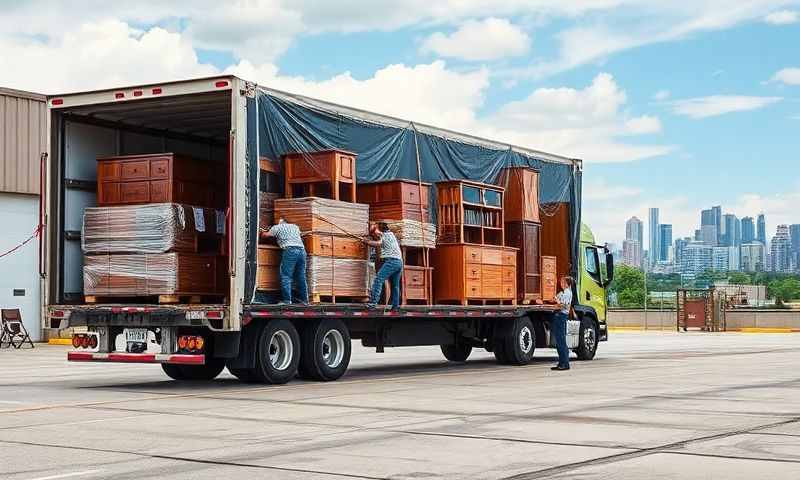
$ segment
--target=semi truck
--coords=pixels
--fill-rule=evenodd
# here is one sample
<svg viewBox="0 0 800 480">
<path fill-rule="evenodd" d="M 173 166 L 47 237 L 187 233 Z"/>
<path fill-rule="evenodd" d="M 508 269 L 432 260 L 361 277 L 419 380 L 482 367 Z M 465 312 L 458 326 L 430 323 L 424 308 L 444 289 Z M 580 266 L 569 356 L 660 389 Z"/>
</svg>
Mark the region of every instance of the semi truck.
<svg viewBox="0 0 800 480">
<path fill-rule="evenodd" d="M 226 369 L 242 381 L 281 384 L 297 377 L 326 381 L 339 379 L 348 369 L 353 339 L 380 352 L 389 347 L 437 345 L 448 361 L 464 362 L 476 347 L 492 352 L 500 364 L 529 364 L 536 348 L 555 348 L 550 326 L 557 304 L 403 306 L 399 310 L 369 309 L 360 304 L 275 305 L 256 290 L 260 194 L 281 189 L 259 166 L 262 158 L 279 159 L 284 153 L 339 148 L 358 153 L 357 181 L 407 178 L 428 182 L 456 179 L 492 182 L 505 166 L 527 166 L 539 170 L 541 205 L 566 208 L 568 221 L 555 225 L 542 241 L 542 254 L 552 247 L 561 249 L 560 272 L 575 277 L 573 315 L 568 324 L 568 344 L 580 360 L 592 360 L 600 342 L 608 340 L 606 321 L 606 290 L 613 277 L 613 260 L 607 247 L 597 243 L 590 229 L 580 221 L 582 161 L 271 89 L 232 75 L 48 96 L 48 149 L 42 156 L 40 267 L 45 328 L 78 327 L 67 360 L 79 362 L 158 363 L 169 377 L 179 380 L 210 380 Z M 135 300 L 87 303 L 83 291 L 82 221 L 85 208 L 96 206 L 97 157 L 146 153 L 171 152 L 223 166 L 226 172 L 225 239 L 226 279 L 230 282 L 224 296 L 215 302 L 163 304 Z"/>
</svg>

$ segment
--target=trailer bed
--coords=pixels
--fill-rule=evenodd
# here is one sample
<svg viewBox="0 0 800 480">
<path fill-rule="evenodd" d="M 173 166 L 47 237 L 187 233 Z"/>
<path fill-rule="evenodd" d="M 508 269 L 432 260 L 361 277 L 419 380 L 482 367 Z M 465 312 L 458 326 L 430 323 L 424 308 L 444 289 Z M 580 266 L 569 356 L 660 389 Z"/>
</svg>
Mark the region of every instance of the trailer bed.
<svg viewBox="0 0 800 480">
<path fill-rule="evenodd" d="M 392 310 L 388 308 L 377 308 L 369 309 L 363 304 L 344 303 L 342 304 L 317 304 L 306 306 L 298 304 L 294 305 L 270 305 L 252 304 L 244 308 L 245 317 L 258 318 L 296 318 L 300 317 L 311 318 L 342 317 L 373 318 L 463 318 L 516 317 L 526 315 L 531 312 L 551 313 L 558 310 L 558 306 L 554 304 L 530 305 L 489 305 L 485 306 L 471 305 L 434 305 L 430 306 L 416 305 L 403 306 L 396 310 Z"/>
</svg>

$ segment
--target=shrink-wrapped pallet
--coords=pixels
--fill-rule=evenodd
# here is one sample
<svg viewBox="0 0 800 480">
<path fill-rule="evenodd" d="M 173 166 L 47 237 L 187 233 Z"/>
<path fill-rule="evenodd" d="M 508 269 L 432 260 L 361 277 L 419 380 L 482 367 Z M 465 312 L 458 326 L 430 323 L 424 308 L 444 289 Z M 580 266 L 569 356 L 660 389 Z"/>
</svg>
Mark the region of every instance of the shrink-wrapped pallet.
<svg viewBox="0 0 800 480">
<path fill-rule="evenodd" d="M 90 254 L 105 253 L 151 253 L 216 251 L 225 229 L 225 211 L 168 203 L 144 205 L 103 207 L 92 207 L 85 209 L 83 220 L 82 247 L 84 253 Z"/>
<path fill-rule="evenodd" d="M 161 253 L 159 254 L 113 254 L 85 255 L 84 260 L 84 295 L 96 296 L 133 297 L 157 295 L 222 295 L 224 279 L 223 275 L 225 264 L 221 257 L 209 254 L 175 253 Z"/>
<path fill-rule="evenodd" d="M 277 199 L 274 203 L 275 209 L 274 214 L 276 221 L 281 218 L 290 223 L 296 224 L 302 232 L 328 233 L 338 235 L 348 235 L 358 237 L 364 237 L 368 234 L 369 214 L 369 205 L 312 197 L 305 198 Z"/>
<path fill-rule="evenodd" d="M 370 263 L 366 260 L 346 258 L 323 257 L 310 255 L 307 262 L 307 277 L 309 294 L 312 300 L 319 296 L 368 297 L 370 286 Z"/>
<path fill-rule="evenodd" d="M 415 220 L 405 219 L 403 220 L 383 220 L 395 235 L 400 245 L 407 247 L 414 247 L 435 248 L 437 239 L 436 234 L 436 227 L 433 223 L 420 222 Z"/>
</svg>

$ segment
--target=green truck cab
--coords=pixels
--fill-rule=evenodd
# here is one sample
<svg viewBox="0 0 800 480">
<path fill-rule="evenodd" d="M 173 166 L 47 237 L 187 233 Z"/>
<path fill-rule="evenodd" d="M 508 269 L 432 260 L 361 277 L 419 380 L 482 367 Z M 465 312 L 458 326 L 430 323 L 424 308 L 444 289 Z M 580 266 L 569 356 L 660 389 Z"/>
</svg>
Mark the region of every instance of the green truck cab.
<svg viewBox="0 0 800 480">
<path fill-rule="evenodd" d="M 583 319 L 593 319 L 595 323 L 595 329 L 581 327 L 581 335 L 588 338 L 584 338 L 584 343 L 591 343 L 607 339 L 607 290 L 613 278 L 614 268 L 612 253 L 607 246 L 596 244 L 595 237 L 588 225 L 582 223 L 581 228 L 578 258 L 579 262 L 579 272 L 576 289 L 578 294 L 575 309 Z"/>
</svg>

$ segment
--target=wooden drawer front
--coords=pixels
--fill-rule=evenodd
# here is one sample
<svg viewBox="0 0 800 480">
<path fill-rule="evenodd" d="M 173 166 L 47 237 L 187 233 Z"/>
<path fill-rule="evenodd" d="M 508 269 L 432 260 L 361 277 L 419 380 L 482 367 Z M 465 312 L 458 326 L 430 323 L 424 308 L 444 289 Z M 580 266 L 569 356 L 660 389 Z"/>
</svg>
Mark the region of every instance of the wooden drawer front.
<svg viewBox="0 0 800 480">
<path fill-rule="evenodd" d="M 466 246 L 465 249 L 465 254 L 466 262 L 471 263 L 482 263 L 482 251 L 481 247 Z"/>
<path fill-rule="evenodd" d="M 466 266 L 466 278 L 470 280 L 481 280 L 482 267 L 481 264 L 477 264 L 467 263 Z"/>
<path fill-rule="evenodd" d="M 429 300 L 429 297 L 427 289 L 423 287 L 405 287 L 405 298 L 408 300 Z"/>
<path fill-rule="evenodd" d="M 275 266 L 280 265 L 281 259 L 281 250 L 277 248 L 259 247 L 258 252 L 257 263 L 258 265 Z"/>
<path fill-rule="evenodd" d="M 352 258 L 365 259 L 367 254 L 366 245 L 357 239 L 346 237 L 333 237 L 333 248 L 335 257 L 344 258 Z"/>
<path fill-rule="evenodd" d="M 286 159 L 288 164 L 287 169 L 289 180 L 300 180 L 322 178 L 328 170 L 328 162 L 319 157 L 305 156 L 295 156 Z"/>
<path fill-rule="evenodd" d="M 343 155 L 338 156 L 340 164 L 339 166 L 340 176 L 343 178 L 352 179 L 354 176 L 354 163 L 355 159 L 351 156 Z"/>
<path fill-rule="evenodd" d="M 150 165 L 150 178 L 169 178 L 169 160 L 165 159 L 160 160 L 151 160 Z"/>
<path fill-rule="evenodd" d="M 467 280 L 465 286 L 466 293 L 466 297 L 471 298 L 480 298 L 482 295 L 482 286 L 480 280 Z"/>
<path fill-rule="evenodd" d="M 403 273 L 404 283 L 404 287 L 409 288 L 414 288 L 425 287 L 427 283 L 427 277 L 425 269 L 421 268 L 416 270 L 414 267 L 406 266 Z"/>
<path fill-rule="evenodd" d="M 422 204 L 427 206 L 428 202 L 427 196 L 428 187 L 424 186 L 420 189 L 419 185 L 408 184 L 404 184 L 402 188 L 402 202 L 417 205 Z"/>
<path fill-rule="evenodd" d="M 115 181 L 120 179 L 121 163 L 113 161 L 103 161 L 98 163 L 98 181 Z"/>
<path fill-rule="evenodd" d="M 100 183 L 98 186 L 98 203 L 101 205 L 111 205 L 120 203 L 120 183 Z"/>
<path fill-rule="evenodd" d="M 503 284 L 507 284 L 516 281 L 516 269 L 513 267 L 502 266 L 502 280 Z"/>
<path fill-rule="evenodd" d="M 142 161 L 131 161 L 123 162 L 121 166 L 121 174 L 120 176 L 122 180 L 134 180 L 146 178 L 150 177 L 149 168 L 149 160 L 144 160 Z"/>
<path fill-rule="evenodd" d="M 548 256 L 542 256 L 541 258 L 542 266 L 541 270 L 543 274 L 556 274 L 557 269 L 556 262 L 556 257 Z"/>
<path fill-rule="evenodd" d="M 483 265 L 482 270 L 481 287 L 482 285 L 482 295 L 486 298 L 498 298 L 501 296 L 502 288 L 502 267 Z"/>
<path fill-rule="evenodd" d="M 150 201 L 150 182 L 146 181 L 141 182 L 124 182 L 119 184 L 120 194 L 120 203 L 146 203 Z"/>
<path fill-rule="evenodd" d="M 505 266 L 515 266 L 516 264 L 517 250 L 502 250 L 502 264 Z"/>
<path fill-rule="evenodd" d="M 506 298 L 510 299 L 515 298 L 517 292 L 516 291 L 516 285 L 514 284 L 503 284 L 502 289 L 502 298 L 506 299 Z"/>
<path fill-rule="evenodd" d="M 503 289 L 502 285 L 498 284 L 486 285 L 485 282 L 482 286 L 482 297 L 488 299 L 494 299 L 501 298 L 503 293 Z"/>
<path fill-rule="evenodd" d="M 557 290 L 556 281 L 556 276 L 555 272 L 550 274 L 543 274 L 541 278 L 542 280 L 542 299 L 545 301 L 554 301 Z"/>
<path fill-rule="evenodd" d="M 490 265 L 503 265 L 503 251 L 496 249 L 484 249 L 482 255 L 482 263 Z"/>
<path fill-rule="evenodd" d="M 169 180 L 157 180 L 150 182 L 150 202 L 155 203 L 166 203 L 170 201 L 170 189 Z"/>
<path fill-rule="evenodd" d="M 257 273 L 257 290 L 280 290 L 280 281 L 279 268 L 275 266 L 259 266 Z"/>
</svg>

